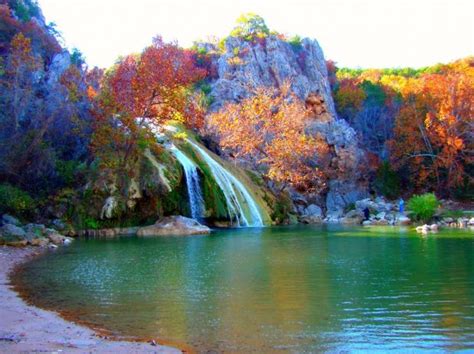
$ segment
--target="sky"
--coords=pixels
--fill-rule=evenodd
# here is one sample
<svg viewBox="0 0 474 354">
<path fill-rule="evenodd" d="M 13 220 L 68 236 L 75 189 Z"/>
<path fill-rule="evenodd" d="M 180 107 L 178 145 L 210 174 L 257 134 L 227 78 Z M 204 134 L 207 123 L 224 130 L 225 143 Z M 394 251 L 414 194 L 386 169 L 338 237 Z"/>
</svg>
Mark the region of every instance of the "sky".
<svg viewBox="0 0 474 354">
<path fill-rule="evenodd" d="M 168 41 L 175 40 L 183 47 L 190 47 L 194 40 L 227 36 L 235 25 L 235 21 L 240 14 L 251 12 L 258 14 L 264 18 L 269 28 L 285 34 L 318 39 L 327 59 L 335 60 L 339 67 L 367 68 L 398 67 L 419 67 L 448 62 L 474 54 L 474 0 L 251 0 L 38 0 L 47 21 L 55 23 L 69 48 L 76 47 L 83 53 L 89 66 L 110 67 L 119 56 L 141 51 L 158 34 Z"/>
</svg>

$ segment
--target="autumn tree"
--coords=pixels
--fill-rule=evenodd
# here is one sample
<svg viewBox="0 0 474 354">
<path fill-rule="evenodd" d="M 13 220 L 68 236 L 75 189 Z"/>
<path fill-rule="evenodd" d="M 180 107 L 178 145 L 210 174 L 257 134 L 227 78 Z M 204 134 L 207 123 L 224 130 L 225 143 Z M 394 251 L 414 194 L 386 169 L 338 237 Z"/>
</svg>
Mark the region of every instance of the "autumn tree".
<svg viewBox="0 0 474 354">
<path fill-rule="evenodd" d="M 285 83 L 278 93 L 269 88 L 260 88 L 256 89 L 253 96 L 238 103 L 227 103 L 219 112 L 211 114 L 208 120 L 209 128 L 219 136 L 221 148 L 231 152 L 237 157 L 241 157 L 251 161 L 255 165 L 264 168 L 269 179 L 279 182 L 284 186 L 290 185 L 300 190 L 311 191 L 319 191 L 325 188 L 326 179 L 325 168 L 328 164 L 328 146 L 322 137 L 310 135 L 305 132 L 307 112 L 304 103 L 290 93 L 289 84 Z"/>
<path fill-rule="evenodd" d="M 151 45 L 138 55 L 130 55 L 120 60 L 114 68 L 105 75 L 101 91 L 97 98 L 96 123 L 92 148 L 98 158 L 109 167 L 121 169 L 125 173 L 131 169 L 139 155 L 139 151 L 149 146 L 154 139 L 153 130 L 170 120 L 176 120 L 192 128 L 202 124 L 201 112 L 197 99 L 191 99 L 193 83 L 203 78 L 206 74 L 205 70 L 196 66 L 194 52 L 187 50 L 183 50 L 173 43 L 165 43 L 160 37 L 156 37 Z"/>
<path fill-rule="evenodd" d="M 256 14 L 252 13 L 247 13 L 239 16 L 237 20 L 237 26 L 231 31 L 231 36 L 236 37 L 242 38 L 248 41 L 260 38 L 266 38 L 270 33 L 270 31 L 262 17 Z"/>
<path fill-rule="evenodd" d="M 474 65 L 472 59 L 455 63 L 440 73 L 423 75 L 419 79 L 410 81 L 404 88 L 404 104 L 397 118 L 395 130 L 395 136 L 392 142 L 392 160 L 399 169 L 408 169 L 410 182 L 419 189 L 424 189 L 432 184 L 438 192 L 444 193 L 465 183 L 472 184 L 473 178 L 466 169 L 473 165 L 474 159 L 474 104 Z"/>
</svg>

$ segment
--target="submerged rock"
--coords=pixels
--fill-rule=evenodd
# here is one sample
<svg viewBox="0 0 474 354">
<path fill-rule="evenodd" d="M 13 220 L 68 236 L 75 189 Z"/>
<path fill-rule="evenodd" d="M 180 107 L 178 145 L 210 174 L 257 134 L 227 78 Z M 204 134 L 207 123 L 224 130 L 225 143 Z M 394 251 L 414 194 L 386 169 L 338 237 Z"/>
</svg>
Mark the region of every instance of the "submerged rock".
<svg viewBox="0 0 474 354">
<path fill-rule="evenodd" d="M 212 230 L 206 226 L 201 224 L 197 221 L 193 219 L 182 216 L 169 216 L 171 217 L 166 217 L 158 221 L 153 225 L 148 226 L 140 228 L 137 232 L 137 236 L 163 236 L 167 235 L 184 236 L 188 235 L 209 234 Z"/>
</svg>

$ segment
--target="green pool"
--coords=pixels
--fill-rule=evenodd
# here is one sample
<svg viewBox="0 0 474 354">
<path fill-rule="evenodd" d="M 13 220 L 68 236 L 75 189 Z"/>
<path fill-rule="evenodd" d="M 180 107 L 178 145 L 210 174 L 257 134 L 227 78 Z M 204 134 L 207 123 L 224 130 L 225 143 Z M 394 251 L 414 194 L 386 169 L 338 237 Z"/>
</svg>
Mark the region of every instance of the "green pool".
<svg viewBox="0 0 474 354">
<path fill-rule="evenodd" d="M 74 316 L 78 320 L 99 328 L 104 328 L 121 337 L 160 338 L 177 344 L 184 344 L 200 352 L 299 352 L 388 350 L 401 351 L 442 351 L 474 349 L 474 231 L 447 230 L 425 237 L 401 228 L 323 227 L 300 226 L 259 229 L 243 229 L 218 231 L 209 236 L 151 238 L 147 239 L 127 238 L 112 240 L 82 240 L 28 263 L 14 281 L 22 286 L 34 304 Z"/>
</svg>

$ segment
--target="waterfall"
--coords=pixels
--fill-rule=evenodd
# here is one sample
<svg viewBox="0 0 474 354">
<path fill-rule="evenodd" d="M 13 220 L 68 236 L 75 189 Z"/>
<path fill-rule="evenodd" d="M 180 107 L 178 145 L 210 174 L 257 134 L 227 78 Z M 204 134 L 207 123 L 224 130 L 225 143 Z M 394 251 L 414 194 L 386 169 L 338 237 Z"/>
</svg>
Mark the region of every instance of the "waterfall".
<svg viewBox="0 0 474 354">
<path fill-rule="evenodd" d="M 177 146 L 171 145 L 170 149 L 182 166 L 184 170 L 187 187 L 192 218 L 197 219 L 204 217 L 205 207 L 204 201 L 200 184 L 199 175 L 197 169 L 197 165 L 176 147 Z"/>
<path fill-rule="evenodd" d="M 210 168 L 216 182 L 222 191 L 226 200 L 228 215 L 231 221 L 235 221 L 238 226 L 255 226 L 253 227 L 263 226 L 263 219 L 258 206 L 246 188 L 239 180 L 223 167 L 203 149 L 195 143 L 189 140 L 187 140 L 202 157 Z M 247 217 L 244 208 L 248 211 L 249 217 Z"/>
</svg>

